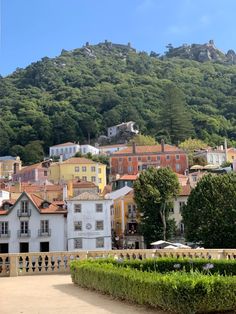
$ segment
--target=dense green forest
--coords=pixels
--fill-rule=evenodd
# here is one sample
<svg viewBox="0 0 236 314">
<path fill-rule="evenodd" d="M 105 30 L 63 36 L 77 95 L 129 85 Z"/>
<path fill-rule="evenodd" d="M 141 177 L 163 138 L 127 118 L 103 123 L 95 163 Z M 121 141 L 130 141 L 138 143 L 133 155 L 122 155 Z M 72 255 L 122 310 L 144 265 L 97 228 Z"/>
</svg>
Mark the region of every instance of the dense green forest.
<svg viewBox="0 0 236 314">
<path fill-rule="evenodd" d="M 132 120 L 136 122 L 142 134 L 150 135 L 158 140 L 164 136 L 168 142 L 176 142 L 190 136 L 201 139 L 211 145 L 222 144 L 224 136 L 228 138 L 230 144 L 236 144 L 236 65 L 225 65 L 214 62 L 201 62 L 175 57 L 160 57 L 155 53 L 137 52 L 128 46 L 103 43 L 92 46 L 88 45 L 72 51 L 62 51 L 60 56 L 51 59 L 46 57 L 40 61 L 33 63 L 24 69 L 18 69 L 10 75 L 4 78 L 0 78 L 0 155 L 13 154 L 23 154 L 26 144 L 28 151 L 36 147 L 42 153 L 39 147 L 41 144 L 46 154 L 50 145 L 68 141 L 78 141 L 85 144 L 89 137 L 93 143 L 100 134 L 106 134 L 106 127 L 125 121 Z M 168 129 L 170 123 L 167 121 L 171 111 L 167 103 L 176 94 L 175 110 L 180 101 L 182 110 L 177 111 L 177 132 L 179 127 L 188 125 L 189 130 L 183 128 L 184 136 L 178 139 Z M 170 88 L 172 89 L 171 95 L 167 95 Z"/>
</svg>

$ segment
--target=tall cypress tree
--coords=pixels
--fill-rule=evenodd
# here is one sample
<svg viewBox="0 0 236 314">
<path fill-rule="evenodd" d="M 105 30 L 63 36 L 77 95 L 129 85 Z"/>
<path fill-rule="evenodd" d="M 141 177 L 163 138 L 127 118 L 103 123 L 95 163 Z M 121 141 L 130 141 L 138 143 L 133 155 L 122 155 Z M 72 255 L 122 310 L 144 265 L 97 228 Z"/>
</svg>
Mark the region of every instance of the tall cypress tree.
<svg viewBox="0 0 236 314">
<path fill-rule="evenodd" d="M 168 84 L 165 89 L 164 104 L 161 110 L 160 115 L 160 128 L 159 135 L 164 136 L 166 140 L 174 144 L 178 144 L 178 142 L 182 141 L 187 138 L 193 135 L 193 127 L 189 111 L 187 111 L 186 102 L 184 98 L 184 94 L 177 87 L 172 84 Z"/>
</svg>

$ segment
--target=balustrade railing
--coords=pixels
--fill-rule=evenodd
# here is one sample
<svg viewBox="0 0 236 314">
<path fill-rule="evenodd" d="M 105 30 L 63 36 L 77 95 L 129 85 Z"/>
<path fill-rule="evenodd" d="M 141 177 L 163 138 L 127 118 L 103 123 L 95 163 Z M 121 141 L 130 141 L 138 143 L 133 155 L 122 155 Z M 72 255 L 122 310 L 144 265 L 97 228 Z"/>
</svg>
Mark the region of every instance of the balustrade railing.
<svg viewBox="0 0 236 314">
<path fill-rule="evenodd" d="M 169 249 L 130 249 L 126 250 L 93 251 L 61 252 L 46 252 L 26 253 L 0 254 L 0 277 L 7 276 L 15 276 L 28 275 L 41 274 L 64 273 L 69 273 L 69 267 L 70 261 L 78 259 L 82 260 L 90 258 L 94 259 L 99 258 L 115 257 L 119 258 L 132 259 L 158 258 L 163 257 L 175 257 L 180 258 L 184 257 L 193 258 L 220 259 L 236 259 L 236 249 L 224 249 L 220 250 L 214 249 L 177 249 L 173 250 Z"/>
</svg>

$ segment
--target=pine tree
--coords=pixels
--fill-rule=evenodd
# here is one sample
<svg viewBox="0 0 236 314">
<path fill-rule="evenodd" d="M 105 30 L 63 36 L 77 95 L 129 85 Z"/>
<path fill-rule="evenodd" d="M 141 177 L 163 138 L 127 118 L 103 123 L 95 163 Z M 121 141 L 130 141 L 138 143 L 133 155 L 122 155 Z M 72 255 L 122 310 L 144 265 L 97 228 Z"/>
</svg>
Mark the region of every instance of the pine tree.
<svg viewBox="0 0 236 314">
<path fill-rule="evenodd" d="M 190 114 L 187 110 L 186 106 L 186 102 L 185 102 L 183 93 L 177 87 L 172 84 L 168 84 L 165 89 L 164 101 L 164 105 L 160 113 L 160 129 L 159 136 L 164 138 L 168 141 L 174 144 L 177 144 L 185 139 L 190 137 L 193 133 L 193 127 Z"/>
</svg>

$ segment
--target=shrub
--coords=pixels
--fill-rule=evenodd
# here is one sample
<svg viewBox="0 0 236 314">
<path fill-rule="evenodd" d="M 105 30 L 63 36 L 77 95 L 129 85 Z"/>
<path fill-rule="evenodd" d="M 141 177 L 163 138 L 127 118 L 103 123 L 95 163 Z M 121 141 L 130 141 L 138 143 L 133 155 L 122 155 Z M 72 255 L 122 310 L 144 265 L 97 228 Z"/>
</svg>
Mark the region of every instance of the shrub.
<svg viewBox="0 0 236 314">
<path fill-rule="evenodd" d="M 78 284 L 83 287 L 97 290 L 119 298 L 135 302 L 139 304 L 145 304 L 158 307 L 178 313 L 188 314 L 197 313 L 204 313 L 216 311 L 236 310 L 236 276 L 205 275 L 197 272 L 175 272 L 163 274 L 155 272 L 138 271 L 137 269 L 132 269 L 128 267 L 117 267 L 114 262 L 94 261 L 73 261 L 71 264 L 71 271 L 73 282 Z"/>
</svg>

